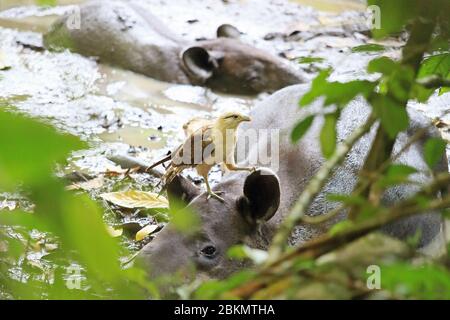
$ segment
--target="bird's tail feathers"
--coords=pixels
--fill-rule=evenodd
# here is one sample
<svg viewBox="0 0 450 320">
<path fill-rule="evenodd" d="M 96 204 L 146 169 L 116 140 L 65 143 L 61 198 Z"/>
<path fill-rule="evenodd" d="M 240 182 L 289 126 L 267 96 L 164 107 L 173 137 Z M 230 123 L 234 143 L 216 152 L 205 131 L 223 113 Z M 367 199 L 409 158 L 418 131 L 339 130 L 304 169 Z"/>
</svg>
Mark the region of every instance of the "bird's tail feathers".
<svg viewBox="0 0 450 320">
<path fill-rule="evenodd" d="M 170 160 L 171 160 L 171 155 L 168 155 L 168 156 L 160 160 L 148 167 L 147 167 L 145 171 L 147 172 L 152 169 L 159 165 L 164 163 Z"/>
</svg>

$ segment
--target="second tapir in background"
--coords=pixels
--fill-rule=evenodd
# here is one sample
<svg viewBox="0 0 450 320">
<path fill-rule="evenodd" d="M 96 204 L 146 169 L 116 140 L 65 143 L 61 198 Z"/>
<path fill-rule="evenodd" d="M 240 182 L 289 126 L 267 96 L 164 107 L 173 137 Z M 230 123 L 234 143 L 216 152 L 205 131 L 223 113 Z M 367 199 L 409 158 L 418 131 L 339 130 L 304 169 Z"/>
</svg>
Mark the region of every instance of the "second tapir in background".
<svg viewBox="0 0 450 320">
<path fill-rule="evenodd" d="M 304 82 L 303 77 L 283 60 L 264 51 L 243 43 L 236 36 L 236 31 L 230 26 L 224 25 L 218 29 L 219 38 L 194 42 L 188 42 L 174 34 L 156 17 L 145 8 L 132 2 L 110 1 L 97 1 L 80 4 L 80 26 L 73 26 L 69 23 L 70 15 L 65 16 L 56 22 L 44 37 L 45 45 L 50 48 L 68 48 L 86 56 L 98 57 L 100 61 L 116 65 L 148 76 L 158 80 L 174 83 L 200 85 L 222 92 L 236 94 L 255 94 L 263 92 L 272 92 L 290 85 Z M 231 37 L 222 37 L 227 34 Z M 231 29 L 232 32 L 224 32 Z"/>
</svg>

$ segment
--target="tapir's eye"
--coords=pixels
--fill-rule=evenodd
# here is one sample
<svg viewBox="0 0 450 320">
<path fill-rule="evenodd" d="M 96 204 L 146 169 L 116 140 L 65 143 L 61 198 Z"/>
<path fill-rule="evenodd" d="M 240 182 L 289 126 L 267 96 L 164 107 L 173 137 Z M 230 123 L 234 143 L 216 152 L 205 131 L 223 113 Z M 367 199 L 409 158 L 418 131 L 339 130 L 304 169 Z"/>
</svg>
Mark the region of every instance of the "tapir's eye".
<svg viewBox="0 0 450 320">
<path fill-rule="evenodd" d="M 216 254 L 216 248 L 214 246 L 210 245 L 206 246 L 200 251 L 202 255 L 208 258 L 214 258 Z"/>
</svg>

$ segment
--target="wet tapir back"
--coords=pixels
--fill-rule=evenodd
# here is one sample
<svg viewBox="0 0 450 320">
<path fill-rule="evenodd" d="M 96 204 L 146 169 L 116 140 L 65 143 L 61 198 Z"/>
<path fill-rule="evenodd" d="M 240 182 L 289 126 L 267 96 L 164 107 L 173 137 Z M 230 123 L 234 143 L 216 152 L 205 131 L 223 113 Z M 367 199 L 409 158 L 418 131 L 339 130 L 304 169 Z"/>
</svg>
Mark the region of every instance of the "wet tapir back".
<svg viewBox="0 0 450 320">
<path fill-rule="evenodd" d="M 227 258 L 226 251 L 234 244 L 245 243 L 252 247 L 266 249 L 279 225 L 287 215 L 294 202 L 320 167 L 325 162 L 320 151 L 319 138 L 323 116 L 317 116 L 307 134 L 295 146 L 290 140 L 290 134 L 294 124 L 308 115 L 323 110 L 320 101 L 306 108 L 299 108 L 298 101 L 308 88 L 300 85 L 283 89 L 256 106 L 252 112 L 253 121 L 239 132 L 239 143 L 247 144 L 244 138 L 246 130 L 274 129 L 280 132 L 279 155 L 279 163 L 271 163 L 274 170 L 264 169 L 248 174 L 238 173 L 230 173 L 214 188 L 224 192 L 225 204 L 213 199 L 208 199 L 205 193 L 185 179 L 179 176 L 169 187 L 169 199 L 177 198 L 182 199 L 200 216 L 202 224 L 197 236 L 185 236 L 175 231 L 170 224 L 148 245 L 142 250 L 141 259 L 157 274 L 182 269 L 187 265 L 195 266 L 200 273 L 215 277 L 223 277 L 240 267 L 238 263 Z M 342 165 L 336 170 L 323 190 L 315 199 L 310 208 L 308 214 L 313 215 L 323 214 L 335 208 L 337 204 L 327 200 L 327 193 L 349 194 L 355 185 L 359 171 L 363 164 L 375 135 L 376 125 L 371 131 L 356 143 Z M 439 234 L 441 227 L 441 217 L 434 212 L 406 219 L 385 228 L 385 232 L 403 239 L 415 235 L 417 231 L 421 231 L 420 245 L 426 245 Z M 362 99 L 355 99 L 345 108 L 337 125 L 337 138 L 340 142 L 365 121 L 371 109 Z M 421 171 L 410 178 L 420 183 L 426 183 L 432 179 L 423 158 L 422 149 L 425 140 L 430 136 L 436 136 L 439 132 L 430 128 L 427 136 L 415 143 L 396 160 L 416 168 Z M 420 128 L 429 128 L 429 120 L 413 110 L 407 109 L 411 120 L 409 129 L 399 135 L 394 148 L 394 154 L 400 150 L 414 133 Z M 299 244 L 316 237 L 327 230 L 330 225 L 343 218 L 342 215 L 324 225 L 314 226 L 305 224 L 299 225 L 292 238 L 292 242 Z M 420 187 L 413 185 L 402 185 L 390 189 L 385 193 L 382 200 L 383 204 L 389 205 L 413 195 Z M 248 157 L 269 147 L 271 143 L 264 138 L 257 143 L 250 144 L 241 164 L 248 164 Z M 448 170 L 445 158 L 435 170 L 440 171 Z"/>
</svg>

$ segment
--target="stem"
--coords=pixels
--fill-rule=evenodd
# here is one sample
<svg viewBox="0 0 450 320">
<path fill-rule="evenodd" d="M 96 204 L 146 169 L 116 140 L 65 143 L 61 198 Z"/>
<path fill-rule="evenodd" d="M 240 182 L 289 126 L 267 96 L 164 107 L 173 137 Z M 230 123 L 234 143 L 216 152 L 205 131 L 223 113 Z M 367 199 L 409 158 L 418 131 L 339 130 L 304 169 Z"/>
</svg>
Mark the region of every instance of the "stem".
<svg viewBox="0 0 450 320">
<path fill-rule="evenodd" d="M 450 182 L 450 174 L 445 173 L 438 175 L 432 183 L 426 186 L 415 196 L 400 203 L 389 209 L 383 210 L 373 218 L 363 222 L 355 228 L 333 235 L 326 235 L 311 241 L 280 257 L 276 260 L 264 267 L 253 280 L 237 288 L 232 291 L 232 297 L 249 298 L 256 292 L 273 282 L 273 277 L 280 277 L 284 273 L 292 273 L 290 266 L 293 259 L 313 259 L 325 254 L 380 228 L 397 220 L 426 212 L 448 208 L 450 205 L 450 196 L 448 195 L 442 199 L 436 199 L 431 201 L 425 206 L 417 200 L 421 196 L 432 196 L 443 187 L 447 186 Z"/>
<path fill-rule="evenodd" d="M 376 119 L 373 113 L 371 114 L 364 125 L 358 128 L 339 145 L 334 153 L 328 161 L 324 164 L 310 181 L 295 204 L 290 213 L 281 225 L 273 240 L 273 243 L 269 250 L 269 257 L 268 262 L 276 260 L 284 250 L 293 229 L 301 220 L 314 198 L 322 189 L 335 167 L 340 164 L 356 142 L 365 134 L 370 130 Z"/>
</svg>

